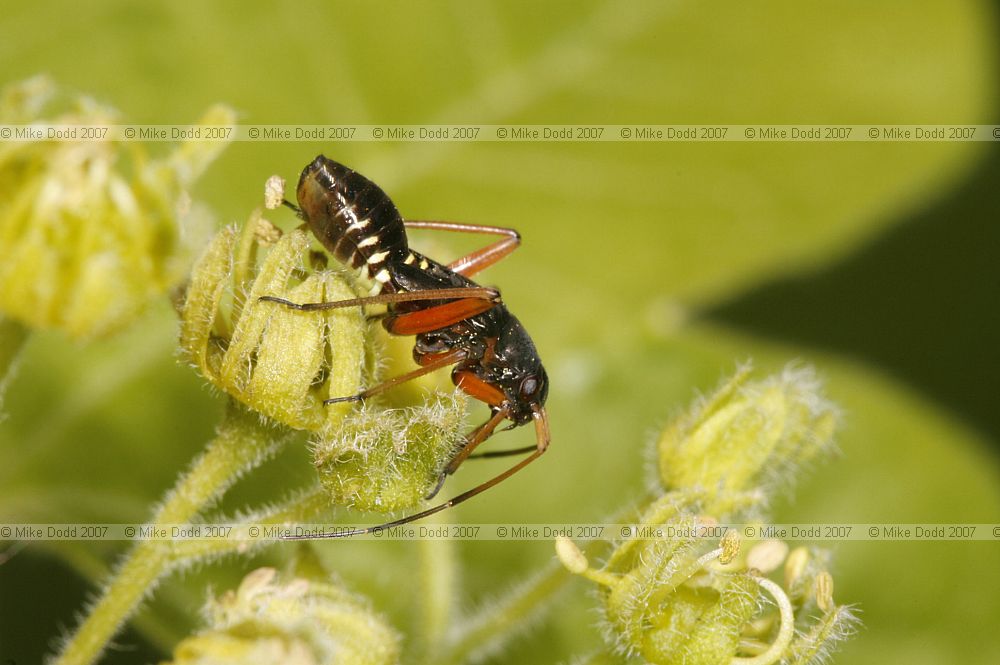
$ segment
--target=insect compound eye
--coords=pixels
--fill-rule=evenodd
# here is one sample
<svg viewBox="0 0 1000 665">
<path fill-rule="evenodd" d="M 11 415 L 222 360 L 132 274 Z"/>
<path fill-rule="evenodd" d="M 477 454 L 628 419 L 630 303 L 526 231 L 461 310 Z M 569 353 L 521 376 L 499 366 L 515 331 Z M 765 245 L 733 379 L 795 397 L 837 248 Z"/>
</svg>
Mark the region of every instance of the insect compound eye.
<svg viewBox="0 0 1000 665">
<path fill-rule="evenodd" d="M 538 380 L 533 377 L 528 377 L 521 383 L 520 391 L 522 396 L 527 397 L 533 396 L 537 392 L 538 386 Z"/>
<path fill-rule="evenodd" d="M 423 353 L 438 353 L 447 350 L 447 343 L 443 338 L 431 335 L 427 335 L 417 340 L 416 347 Z"/>
</svg>

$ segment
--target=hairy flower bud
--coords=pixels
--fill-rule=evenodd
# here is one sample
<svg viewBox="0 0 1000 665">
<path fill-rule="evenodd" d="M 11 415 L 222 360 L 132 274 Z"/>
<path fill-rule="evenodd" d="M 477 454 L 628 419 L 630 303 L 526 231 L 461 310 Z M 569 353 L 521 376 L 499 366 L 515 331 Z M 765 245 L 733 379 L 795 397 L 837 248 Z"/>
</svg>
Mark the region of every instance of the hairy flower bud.
<svg viewBox="0 0 1000 665">
<path fill-rule="evenodd" d="M 737 530 L 729 529 L 716 548 L 709 550 L 699 535 L 698 525 L 722 523 L 767 498 L 767 494 L 792 481 L 791 473 L 831 445 L 836 411 L 822 396 L 810 369 L 786 369 L 781 375 L 750 383 L 748 369 L 741 372 L 707 400 L 669 426 L 659 441 L 661 482 L 670 490 L 651 501 L 637 516 L 642 528 L 625 531 L 601 569 L 591 568 L 587 557 L 568 540 L 557 542 L 557 555 L 568 570 L 599 584 L 610 646 L 616 651 L 652 663 L 805 663 L 817 655 L 824 656 L 852 630 L 853 615 L 832 602 L 833 579 L 826 570 L 827 553 L 801 548 L 788 555 L 788 544 L 771 539 L 742 548 Z M 786 589 L 764 575 L 768 573 L 784 574 Z M 818 622 L 811 618 L 817 607 L 825 613 Z M 809 632 L 796 634 L 796 624 Z"/>
<path fill-rule="evenodd" d="M 830 449 L 837 420 L 837 409 L 821 395 L 819 382 L 811 369 L 789 367 L 779 374 L 760 381 L 749 381 L 749 369 L 743 370 L 688 415 L 676 421 L 664 431 L 658 443 L 660 480 L 667 489 L 700 487 L 736 491 L 787 483 L 798 469 L 822 452 Z"/>
<path fill-rule="evenodd" d="M 121 143 L 105 138 L 17 141 L 5 144 L 0 161 L 0 312 L 33 328 L 56 328 L 81 339 L 103 334 L 126 324 L 151 300 L 181 281 L 188 267 L 194 244 L 202 239 L 208 214 L 192 206 L 185 191 L 223 148 L 224 142 L 192 140 L 184 143 L 162 160 L 151 160 L 139 143 Z M 0 91 L 0 123 L 40 122 L 45 124 L 101 126 L 115 122 L 116 112 L 85 97 L 75 100 L 68 111 L 45 118 L 40 117 L 57 91 L 51 82 L 41 76 Z M 221 106 L 212 109 L 199 121 L 203 124 L 228 125 L 236 120 L 232 110 Z"/>
<path fill-rule="evenodd" d="M 366 324 L 363 311 L 358 307 L 316 311 L 300 311 L 275 302 L 259 300 L 263 296 L 275 296 L 297 303 L 331 301 L 355 298 L 355 291 L 338 272 L 314 271 L 305 263 L 310 240 L 305 231 L 297 230 L 280 238 L 257 266 L 260 229 L 273 229 L 256 210 L 241 233 L 229 227 L 218 234 L 195 265 L 181 312 L 181 347 L 191 362 L 216 386 L 257 411 L 288 426 L 320 434 L 330 432 L 353 407 L 350 403 L 324 404 L 325 399 L 356 394 L 360 390 L 366 362 Z"/>
<path fill-rule="evenodd" d="M 349 504 L 361 510 L 384 512 L 409 508 L 417 504 L 435 488 L 442 469 L 461 444 L 465 426 L 466 399 L 458 392 L 452 397 L 441 396 L 417 407 L 389 410 L 365 407 L 345 420 L 336 435 L 314 444 L 314 458 L 321 480 L 334 502 Z"/>
<path fill-rule="evenodd" d="M 182 641 L 175 649 L 171 665 L 387 665 L 399 662 L 399 636 L 382 618 L 373 612 L 366 600 L 332 584 L 296 579 L 284 583 L 277 581 L 274 569 L 262 568 L 248 574 L 237 590 L 210 601 L 204 610 L 209 628 Z"/>
<path fill-rule="evenodd" d="M 194 267 L 181 312 L 181 348 L 188 359 L 215 385 L 252 409 L 290 427 L 311 432 L 314 460 L 322 483 L 334 504 L 384 512 L 414 507 L 436 487 L 442 470 L 462 443 L 466 401 L 461 395 L 434 398 L 414 407 L 387 410 L 381 396 L 364 402 L 360 408 L 352 401 L 324 403 L 326 399 L 353 396 L 374 382 L 376 331 L 370 329 L 362 307 L 303 310 L 260 297 L 276 297 L 292 303 L 327 302 L 358 298 L 357 289 L 346 273 L 319 268 L 309 250 L 311 238 L 303 229 L 283 236 L 255 210 L 243 229 L 227 228 L 214 238 Z M 281 186 L 272 178 L 267 195 L 273 204 Z"/>
</svg>

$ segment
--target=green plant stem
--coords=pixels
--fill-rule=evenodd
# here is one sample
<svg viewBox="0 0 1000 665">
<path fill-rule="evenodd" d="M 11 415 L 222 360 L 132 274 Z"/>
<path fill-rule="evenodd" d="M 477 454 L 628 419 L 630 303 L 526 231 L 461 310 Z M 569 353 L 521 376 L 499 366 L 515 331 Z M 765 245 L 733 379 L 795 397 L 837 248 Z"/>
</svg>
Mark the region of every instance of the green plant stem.
<svg viewBox="0 0 1000 665">
<path fill-rule="evenodd" d="M 523 585 L 515 589 L 505 597 L 485 608 L 461 627 L 458 635 L 439 662 L 448 663 L 465 663 L 471 654 L 480 651 L 487 651 L 533 615 L 574 576 L 562 564 L 554 563 Z M 636 516 L 647 510 L 655 496 L 647 493 L 639 502 L 638 507 L 629 507 L 610 519 L 612 523 L 635 520 Z M 582 549 L 586 557 L 593 558 L 608 546 L 609 540 L 593 540 Z"/>
<path fill-rule="evenodd" d="M 280 449 L 290 438 L 290 431 L 262 424 L 259 416 L 231 402 L 224 421 L 216 436 L 168 494 L 152 520 L 151 525 L 184 524 L 215 500 L 245 472 L 257 466 Z M 94 662 L 120 627 L 134 611 L 144 596 L 151 592 L 158 580 L 182 561 L 173 543 L 147 539 L 137 544 L 122 563 L 81 625 L 65 645 L 55 665 L 84 665 Z"/>
<path fill-rule="evenodd" d="M 440 654 L 452 622 L 457 584 L 458 567 L 454 541 L 446 539 L 427 539 L 419 539 L 416 543 L 419 569 L 418 603 L 419 609 L 413 633 L 418 639 L 417 649 L 421 656 L 417 661 L 432 664 L 440 662 Z M 446 517 L 435 515 L 428 521 L 437 524 L 445 524 Z"/>
<path fill-rule="evenodd" d="M 237 522 L 227 521 L 236 525 L 259 525 L 309 522 L 327 512 L 330 506 L 328 495 L 322 488 L 317 487 L 285 503 L 268 509 L 255 512 Z M 176 568 L 238 552 L 246 554 L 277 542 L 264 540 L 249 543 L 234 539 L 197 539 L 176 542 L 171 552 L 171 568 Z M 97 579 L 105 575 L 106 570 L 102 561 L 82 548 L 61 548 L 61 555 L 86 578 Z M 133 624 L 141 633 L 163 649 L 168 651 L 173 643 L 173 634 L 154 617 L 140 614 L 133 620 Z M 313 575 L 315 579 L 328 580 L 329 574 L 321 571 L 322 575 Z"/>
<path fill-rule="evenodd" d="M 3 400 L 7 385 L 13 376 L 15 368 L 21 352 L 29 336 L 29 330 L 23 325 L 0 314 L 0 418 L 2 418 Z"/>
<path fill-rule="evenodd" d="M 462 627 L 458 636 L 447 650 L 440 662 L 451 663 L 461 663 L 467 661 L 476 652 L 488 651 L 519 626 L 523 624 L 563 587 L 573 576 L 561 564 L 552 564 L 538 575 L 497 602 L 489 605 Z M 655 506 L 655 494 L 646 494 L 635 506 L 627 508 L 611 519 L 612 523 L 634 521 Z M 588 558 L 596 557 L 609 541 L 595 540 L 587 544 L 582 550 Z M 594 658 L 603 658 L 602 653 Z"/>
<path fill-rule="evenodd" d="M 48 545 L 84 579 L 93 580 L 104 579 L 110 575 L 107 563 L 90 548 L 80 547 L 78 542 L 50 541 Z M 158 615 L 139 613 L 132 620 L 132 626 L 155 646 L 167 652 L 176 640 L 176 636 Z"/>
<path fill-rule="evenodd" d="M 330 507 L 329 496 L 323 488 L 317 487 L 285 503 L 267 510 L 259 511 L 245 517 L 233 525 L 245 525 L 258 524 L 262 525 L 296 523 L 307 523 L 328 511 Z M 248 542 L 234 539 L 196 539 L 176 543 L 174 553 L 177 560 L 185 563 L 215 558 L 236 552 L 246 553 L 279 541 L 261 540 Z"/>
<path fill-rule="evenodd" d="M 489 652 L 514 629 L 525 622 L 540 609 L 543 604 L 554 596 L 572 576 L 563 566 L 557 563 L 551 563 L 532 579 L 509 594 L 498 602 L 486 608 L 464 626 L 459 637 L 440 661 L 444 663 L 460 663 L 467 662 L 472 654 L 481 651 Z"/>
</svg>

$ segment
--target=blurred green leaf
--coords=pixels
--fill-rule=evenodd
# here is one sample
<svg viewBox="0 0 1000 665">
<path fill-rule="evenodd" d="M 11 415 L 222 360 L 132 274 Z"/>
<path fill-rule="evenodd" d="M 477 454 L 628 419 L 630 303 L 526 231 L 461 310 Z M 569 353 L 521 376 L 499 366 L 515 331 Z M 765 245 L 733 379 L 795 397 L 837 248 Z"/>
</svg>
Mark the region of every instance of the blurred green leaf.
<svg viewBox="0 0 1000 665">
<path fill-rule="evenodd" d="M 488 273 L 537 340 L 552 377 L 553 448 L 542 460 L 485 496 L 453 511 L 451 519 L 490 522 L 599 521 L 641 493 L 644 483 L 642 445 L 668 416 L 751 355 L 770 370 L 797 356 L 818 364 L 848 414 L 842 456 L 807 480 L 779 516 L 805 520 L 1000 521 L 996 462 L 976 435 L 870 368 L 701 326 L 683 327 L 690 307 L 717 300 L 780 273 L 836 260 L 954 183 L 976 161 L 978 146 L 960 143 L 868 144 L 248 143 L 236 143 L 209 171 L 195 196 L 213 203 L 222 221 L 244 219 L 272 172 L 290 178 L 320 150 L 382 183 L 407 217 L 462 220 L 515 226 L 525 234 L 524 248 Z M 973 123 L 989 121 L 995 94 L 994 27 L 987 2 L 929 0 L 921 3 L 812 5 L 791 2 L 735 3 L 422 4 L 386 7 L 359 3 L 304 3 L 280 13 L 273 6 L 97 3 L 67 21 L 64 4 L 21 4 L 5 9 L 0 56 L 9 80 L 47 71 L 58 81 L 113 103 L 139 122 L 183 122 L 217 99 L 241 109 L 244 123 L 364 123 Z M 139 521 L 211 435 L 220 407 L 202 381 L 174 361 L 176 326 L 165 304 L 120 337 L 83 348 L 49 334 L 32 339 L 4 403 L 10 418 L 0 425 L 0 520 L 13 521 Z M 983 589 L 996 584 L 995 548 L 958 545 L 848 543 L 836 554 L 837 600 L 861 602 L 867 630 L 847 648 L 849 662 L 990 662 L 1000 658 L 988 621 L 1000 608 Z M 406 543 L 339 543 L 319 548 L 333 567 L 407 631 L 415 604 L 410 586 L 412 547 Z M 473 603 L 520 579 L 552 557 L 549 543 L 462 543 L 464 600 Z M 554 662 L 599 644 L 587 595 L 577 587 L 541 633 L 515 644 L 506 661 Z M 162 644 L 186 629 L 210 579 L 221 587 L 256 563 L 238 560 L 165 585 L 138 625 Z M 311 477 L 303 449 L 296 447 L 235 489 L 227 509 L 277 496 Z M 63 556 L 91 577 L 113 553 L 103 546 L 74 544 Z M 35 633 L 19 639 L 41 645 L 73 616 L 28 615 Z M 454 493 L 499 470 L 502 461 L 465 467 L 444 489 Z M 507 434 L 502 445 L 530 444 L 530 431 Z M 445 239 L 442 254 L 461 252 L 463 239 Z"/>
<path fill-rule="evenodd" d="M 69 35 L 50 28 L 60 23 L 63 6 L 17 6 L 5 20 L 10 37 L 0 47 L 9 77 L 44 71 L 115 103 L 135 119 L 166 123 L 191 116 L 209 100 L 222 99 L 242 110 L 244 122 L 354 123 L 358 122 L 675 123 L 970 123 L 987 121 L 992 107 L 991 31 L 985 2 L 926 0 L 918 5 L 874 5 L 857 0 L 833 8 L 789 2 L 699 4 L 686 2 L 549 4 L 507 3 L 474 11 L 443 3 L 382 8 L 356 3 L 307 3 L 284 15 L 264 6 L 242 7 L 237 18 L 220 4 L 191 11 L 186 5 L 106 3 L 90 7 Z M 750 281 L 832 258 L 891 223 L 896 213 L 948 185 L 975 157 L 977 145 L 956 142 L 853 144 L 636 144 L 484 143 L 342 144 L 238 143 L 203 183 L 202 194 L 213 192 L 228 214 L 243 217 L 247 201 L 258 199 L 261 180 L 275 171 L 291 176 L 320 149 L 383 183 L 407 216 L 463 219 L 515 225 L 525 233 L 532 254 L 547 262 L 571 248 L 575 261 L 556 261 L 552 267 L 572 282 L 597 283 L 609 294 L 626 278 L 633 294 L 655 288 L 691 300 L 716 298 Z M 514 266 L 496 269 L 524 289 Z M 115 35 L 94 45 L 86 36 L 97 33 Z M 207 63 L 226 76 L 205 76 Z"/>
</svg>

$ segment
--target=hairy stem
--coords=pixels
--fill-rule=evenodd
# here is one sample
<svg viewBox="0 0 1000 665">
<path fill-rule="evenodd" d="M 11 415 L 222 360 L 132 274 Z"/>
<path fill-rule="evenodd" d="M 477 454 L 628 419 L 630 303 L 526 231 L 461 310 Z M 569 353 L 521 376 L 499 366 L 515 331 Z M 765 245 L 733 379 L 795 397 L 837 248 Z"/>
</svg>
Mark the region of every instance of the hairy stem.
<svg viewBox="0 0 1000 665">
<path fill-rule="evenodd" d="M 451 645 L 439 662 L 448 663 L 460 663 L 468 661 L 471 654 L 478 652 L 489 652 L 509 637 L 512 632 L 540 610 L 573 576 L 562 564 L 556 563 L 543 570 L 537 575 L 502 598 L 486 607 L 459 628 L 457 636 L 451 641 Z M 639 501 L 640 507 L 629 507 L 610 519 L 612 523 L 634 520 L 637 514 L 647 509 L 653 500 L 652 495 L 646 495 Z M 582 550 L 585 557 L 595 557 L 609 545 L 608 540 L 592 540 Z"/>
<path fill-rule="evenodd" d="M 440 663 L 440 653 L 453 619 L 453 613 L 457 583 L 458 567 L 456 560 L 455 543 L 451 540 L 426 538 L 418 540 L 416 544 L 419 567 L 419 579 L 418 596 L 419 610 L 414 634 L 419 637 L 419 649 L 422 663 Z M 435 514 L 428 522 L 443 524 L 445 518 Z"/>
<path fill-rule="evenodd" d="M 29 331 L 22 324 L 0 315 L 0 419 L 2 419 L 4 393 L 10 380 L 13 376 L 15 368 L 21 352 L 29 336 Z"/>
<path fill-rule="evenodd" d="M 544 603 L 553 597 L 572 576 L 561 564 L 555 563 L 550 565 L 539 574 L 497 602 L 492 604 L 464 625 L 458 638 L 439 662 L 448 663 L 461 663 L 470 660 L 471 655 L 480 651 L 489 653 L 515 629 L 522 624 L 540 609 Z"/>
<path fill-rule="evenodd" d="M 243 473 L 257 466 L 280 449 L 290 439 L 290 432 L 262 424 L 259 416 L 231 402 L 216 436 L 168 494 L 152 520 L 151 525 L 178 524 L 186 523 L 225 492 Z M 108 642 L 162 577 L 181 561 L 174 543 L 147 539 L 137 544 L 119 567 L 86 618 L 66 644 L 55 663 L 59 665 L 87 665 L 97 659 Z"/>
<path fill-rule="evenodd" d="M 308 523 L 327 512 L 331 506 L 329 496 L 322 487 L 316 487 L 301 495 L 275 507 L 250 514 L 234 524 L 253 525 L 276 525 L 292 523 Z M 233 553 L 247 553 L 279 541 L 263 540 L 249 542 L 232 539 L 194 539 L 177 543 L 174 548 L 174 555 L 177 561 L 185 563 L 215 558 Z"/>
</svg>

